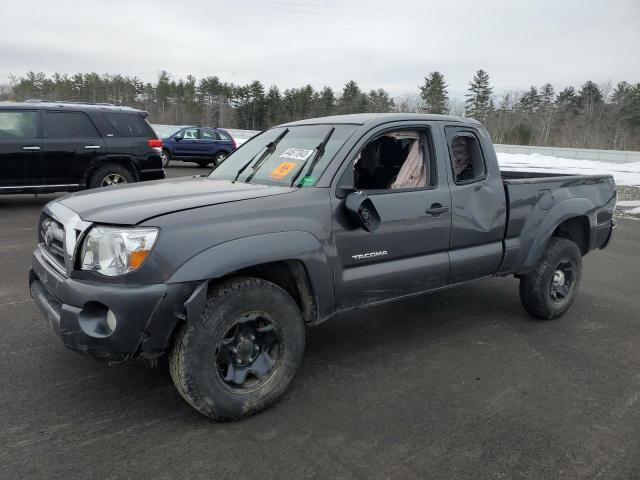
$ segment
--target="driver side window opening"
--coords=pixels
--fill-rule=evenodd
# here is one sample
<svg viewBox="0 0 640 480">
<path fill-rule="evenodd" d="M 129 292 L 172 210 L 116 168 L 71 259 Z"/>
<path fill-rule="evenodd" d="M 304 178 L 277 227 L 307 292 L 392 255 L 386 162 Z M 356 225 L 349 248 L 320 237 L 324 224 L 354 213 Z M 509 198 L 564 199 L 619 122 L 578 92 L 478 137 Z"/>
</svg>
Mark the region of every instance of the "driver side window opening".
<svg viewBox="0 0 640 480">
<path fill-rule="evenodd" d="M 389 131 L 368 142 L 360 151 L 354 161 L 354 185 L 357 190 L 384 191 L 422 189 L 435 185 L 434 171 L 429 139 L 427 131 L 420 129 Z"/>
</svg>

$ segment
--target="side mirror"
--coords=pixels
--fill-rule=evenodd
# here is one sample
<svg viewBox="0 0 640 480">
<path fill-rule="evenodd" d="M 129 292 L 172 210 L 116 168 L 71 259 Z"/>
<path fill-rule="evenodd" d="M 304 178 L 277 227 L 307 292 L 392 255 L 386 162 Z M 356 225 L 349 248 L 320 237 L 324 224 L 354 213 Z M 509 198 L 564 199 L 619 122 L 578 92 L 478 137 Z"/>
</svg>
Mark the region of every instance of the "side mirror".
<svg viewBox="0 0 640 480">
<path fill-rule="evenodd" d="M 380 216 L 372 202 L 364 192 L 358 191 L 353 191 L 346 196 L 345 201 L 345 207 L 353 220 L 362 228 L 366 231 L 371 232 L 375 231 L 379 226 L 381 221 Z"/>
<path fill-rule="evenodd" d="M 173 140 L 177 141 L 181 141 L 182 139 L 183 138 L 179 136 L 175 136 L 174 135 Z"/>
</svg>

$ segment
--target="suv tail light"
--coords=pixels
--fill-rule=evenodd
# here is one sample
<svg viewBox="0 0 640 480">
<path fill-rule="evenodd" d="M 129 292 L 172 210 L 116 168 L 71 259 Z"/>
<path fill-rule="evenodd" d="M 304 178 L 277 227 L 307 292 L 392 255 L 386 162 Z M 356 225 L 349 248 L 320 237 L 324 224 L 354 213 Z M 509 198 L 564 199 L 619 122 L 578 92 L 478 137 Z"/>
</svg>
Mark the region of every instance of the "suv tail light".
<svg viewBox="0 0 640 480">
<path fill-rule="evenodd" d="M 237 149 L 237 145 L 235 140 L 232 136 L 231 138 L 232 144 L 232 150 L 233 150 Z"/>
<path fill-rule="evenodd" d="M 162 140 L 158 139 L 149 139 L 148 141 L 148 145 L 153 148 L 161 148 L 163 144 L 162 145 Z"/>
</svg>

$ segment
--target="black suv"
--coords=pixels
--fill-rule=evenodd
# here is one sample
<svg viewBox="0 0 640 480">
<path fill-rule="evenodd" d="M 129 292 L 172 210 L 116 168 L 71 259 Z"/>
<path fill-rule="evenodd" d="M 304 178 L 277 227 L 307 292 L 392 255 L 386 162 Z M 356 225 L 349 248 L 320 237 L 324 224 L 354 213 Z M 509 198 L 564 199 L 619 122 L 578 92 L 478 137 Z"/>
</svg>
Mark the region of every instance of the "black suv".
<svg viewBox="0 0 640 480">
<path fill-rule="evenodd" d="M 69 191 L 164 178 L 161 155 L 162 143 L 145 119 L 149 114 L 143 111 L 107 104 L 95 104 L 64 102 L 27 101 L 23 103 L 9 102 L 0 102 L 0 193 L 27 193 Z"/>
</svg>

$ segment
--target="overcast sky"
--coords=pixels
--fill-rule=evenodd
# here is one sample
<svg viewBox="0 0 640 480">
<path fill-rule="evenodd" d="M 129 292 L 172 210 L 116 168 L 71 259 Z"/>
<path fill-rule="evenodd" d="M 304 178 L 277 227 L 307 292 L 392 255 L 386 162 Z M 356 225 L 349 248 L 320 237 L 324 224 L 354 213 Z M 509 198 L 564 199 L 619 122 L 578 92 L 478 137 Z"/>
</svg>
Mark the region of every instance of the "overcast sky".
<svg viewBox="0 0 640 480">
<path fill-rule="evenodd" d="M 640 82 L 640 0 L 511 0 L 495 1 L 469 0 L 388 0 L 384 2 L 357 0 L 237 0 L 226 2 L 207 0 L 178 1 L 114 0 L 103 1 L 81 0 L 1 0 L 0 53 L 0 83 L 7 83 L 9 73 L 20 75 L 30 70 L 63 73 L 90 72 L 134 75 L 152 82 L 160 70 L 168 70 L 176 79 L 191 74 L 198 78 L 215 74 L 224 81 L 246 83 L 257 78 L 268 86 L 297 87 L 309 83 L 318 88 L 328 85 L 339 89 L 352 78 L 365 90 L 381 87 L 396 95 L 416 92 L 425 75 L 436 69 L 444 74 L 452 96 L 463 96 L 467 83 L 479 67 L 489 72 L 495 93 L 551 82 L 558 89 L 590 80 Z"/>
</svg>

